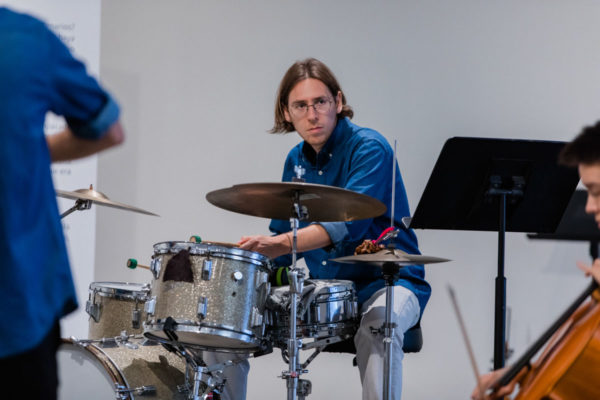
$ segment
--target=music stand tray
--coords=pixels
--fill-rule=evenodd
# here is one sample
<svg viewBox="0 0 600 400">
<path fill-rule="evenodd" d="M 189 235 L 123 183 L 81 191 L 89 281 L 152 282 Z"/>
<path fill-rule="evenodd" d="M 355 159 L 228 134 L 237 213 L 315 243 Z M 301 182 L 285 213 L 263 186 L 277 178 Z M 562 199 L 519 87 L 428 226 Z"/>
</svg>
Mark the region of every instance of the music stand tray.
<svg viewBox="0 0 600 400">
<path fill-rule="evenodd" d="M 559 240 L 570 241 L 585 241 L 590 242 L 590 254 L 593 260 L 598 258 L 598 245 L 600 242 L 600 231 L 594 217 L 585 212 L 585 206 L 588 194 L 586 190 L 576 190 L 570 200 L 557 228 L 554 233 L 531 233 L 527 234 L 528 238 L 533 239 Z"/>
<path fill-rule="evenodd" d="M 579 179 L 576 169 L 561 166 L 557 164 L 558 153 L 566 143 L 554 141 L 524 140 L 468 137 L 452 137 L 445 142 L 410 224 L 410 228 L 483 231 L 498 231 L 498 274 L 496 278 L 494 360 L 494 369 L 503 367 L 505 359 L 505 327 L 506 281 L 504 274 L 504 232 L 551 233 L 555 231 Z"/>
</svg>

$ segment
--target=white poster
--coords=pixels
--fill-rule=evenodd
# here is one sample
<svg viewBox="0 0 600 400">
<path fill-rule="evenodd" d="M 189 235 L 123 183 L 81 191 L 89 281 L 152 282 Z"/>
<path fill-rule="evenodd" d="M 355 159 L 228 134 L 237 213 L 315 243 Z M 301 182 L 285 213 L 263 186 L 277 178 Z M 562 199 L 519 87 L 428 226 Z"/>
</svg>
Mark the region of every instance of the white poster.
<svg viewBox="0 0 600 400">
<path fill-rule="evenodd" d="M 44 21 L 63 41 L 79 60 L 85 63 L 90 74 L 97 77 L 99 70 L 100 36 L 100 0 L 8 0 L 0 3 L 19 12 L 28 13 Z M 71 267 L 75 282 L 79 305 L 79 309 L 61 321 L 62 336 L 83 338 L 87 337 L 88 321 L 84 306 L 88 296 L 88 288 L 94 274 L 94 265 L 96 206 L 92 206 L 91 210 L 77 211 L 65 217 L 63 223 Z M 52 171 L 55 189 L 73 191 L 95 185 L 97 174 L 97 157 L 93 156 L 80 161 L 52 164 Z M 52 134 L 62 130 L 65 124 L 63 119 L 50 114 L 46 118 L 45 133 Z M 62 213 L 74 205 L 75 201 L 60 198 L 58 207 Z"/>
</svg>

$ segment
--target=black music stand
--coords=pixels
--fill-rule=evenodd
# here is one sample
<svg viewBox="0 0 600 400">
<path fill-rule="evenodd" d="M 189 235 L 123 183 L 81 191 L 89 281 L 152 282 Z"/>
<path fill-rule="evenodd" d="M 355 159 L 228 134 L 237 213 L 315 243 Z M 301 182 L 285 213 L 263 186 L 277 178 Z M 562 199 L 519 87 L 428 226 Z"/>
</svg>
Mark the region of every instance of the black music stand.
<svg viewBox="0 0 600 400">
<path fill-rule="evenodd" d="M 588 194 L 586 190 L 576 190 L 573 194 L 570 201 L 558 226 L 554 233 L 543 233 L 527 234 L 528 238 L 533 239 L 561 240 L 574 241 L 588 241 L 590 245 L 590 255 L 593 261 L 599 256 L 598 248 L 600 241 L 600 230 L 593 216 L 585 213 L 585 206 Z"/>
<path fill-rule="evenodd" d="M 554 232 L 579 180 L 576 169 L 557 166 L 557 155 L 565 143 L 561 142 L 483 138 L 454 137 L 446 141 L 427 184 L 410 224 L 410 228 L 421 229 L 468 230 L 477 231 L 498 231 L 498 271 L 495 283 L 494 369 L 504 367 L 505 358 L 506 280 L 504 273 L 505 232 L 524 232 L 549 233 Z"/>
</svg>

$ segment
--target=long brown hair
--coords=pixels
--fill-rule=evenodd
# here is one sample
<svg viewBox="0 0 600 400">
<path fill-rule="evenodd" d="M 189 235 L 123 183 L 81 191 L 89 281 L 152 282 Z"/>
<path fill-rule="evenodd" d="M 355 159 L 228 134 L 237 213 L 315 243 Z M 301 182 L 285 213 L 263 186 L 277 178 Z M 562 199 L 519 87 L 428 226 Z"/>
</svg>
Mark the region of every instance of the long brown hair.
<svg viewBox="0 0 600 400">
<path fill-rule="evenodd" d="M 307 59 L 295 62 L 287 71 L 280 83 L 275 105 L 275 110 L 274 127 L 268 132 L 273 133 L 286 133 L 295 131 L 293 124 L 285 120 L 285 111 L 288 105 L 289 94 L 296 84 L 301 81 L 310 78 L 317 79 L 324 83 L 330 91 L 334 98 L 338 92 L 342 92 L 342 110 L 338 115 L 338 119 L 346 117 L 352 118 L 354 113 L 351 106 L 347 105 L 345 96 L 336 78 L 329 68 L 322 62 L 314 58 L 307 58 Z"/>
</svg>

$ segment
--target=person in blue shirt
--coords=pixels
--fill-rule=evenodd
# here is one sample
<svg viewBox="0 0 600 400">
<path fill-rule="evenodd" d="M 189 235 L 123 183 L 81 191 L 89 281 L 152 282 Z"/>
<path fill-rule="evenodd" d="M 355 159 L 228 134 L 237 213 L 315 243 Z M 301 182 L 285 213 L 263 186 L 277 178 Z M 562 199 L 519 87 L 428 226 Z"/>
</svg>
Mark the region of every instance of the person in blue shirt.
<svg viewBox="0 0 600 400">
<path fill-rule="evenodd" d="M 285 162 L 282 181 L 291 181 L 295 174 L 295 166 L 301 167 L 305 172 L 302 178 L 308 183 L 336 186 L 368 195 L 381 201 L 388 207 L 385 214 L 375 218 L 350 222 L 323 222 L 311 223 L 301 222 L 297 237 L 297 249 L 300 257 L 304 258 L 312 279 L 335 279 L 352 280 L 356 287 L 361 319 L 359 328 L 354 340 L 357 351 L 357 359 L 363 390 L 362 399 L 382 399 L 384 350 L 382 336 L 371 333 L 371 327 L 380 328 L 385 320 L 385 290 L 380 268 L 362 265 L 340 264 L 330 259 L 353 254 L 357 246 L 367 239 L 376 239 L 390 224 L 392 208 L 395 216 L 393 224 L 400 232 L 393 241 L 395 247 L 412 254 L 419 254 L 417 240 L 414 231 L 404 228 L 401 219 L 410 215 L 405 188 L 391 147 L 385 138 L 374 130 L 352 124 L 353 112 L 335 76 L 325 64 L 313 57 L 295 63 L 288 69 L 279 86 L 275 109 L 275 123 L 271 133 L 297 132 L 303 140 L 290 151 Z M 400 399 L 402 382 L 403 338 L 405 332 L 419 321 L 432 290 L 425 280 L 423 265 L 402 267 L 399 279 L 395 282 L 393 320 L 397 324 L 393 346 L 392 390 L 394 399 Z M 273 259 L 278 266 L 288 266 L 291 262 L 291 232 L 289 221 L 273 220 L 269 226 L 274 235 L 243 236 L 238 244 L 243 249 L 259 252 Z M 395 170 L 395 201 L 392 205 L 392 165 Z"/>
<path fill-rule="evenodd" d="M 76 308 L 76 299 L 50 167 L 51 162 L 71 160 L 87 156 L 121 143 L 125 137 L 119 121 L 119 107 L 87 72 L 83 64 L 75 59 L 61 40 L 38 19 L 0 7 L 0 129 L 0 252 L 3 256 L 0 266 L 0 366 L 0 380 L 4 398 L 55 399 L 58 385 L 56 353 L 60 340 L 59 319 Z M 65 117 L 68 126 L 63 131 L 47 137 L 44 133 L 44 121 L 48 111 Z"/>
</svg>

